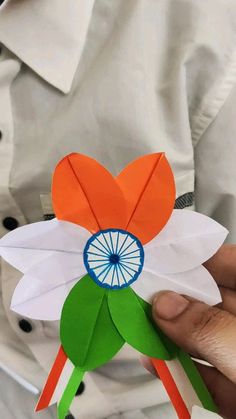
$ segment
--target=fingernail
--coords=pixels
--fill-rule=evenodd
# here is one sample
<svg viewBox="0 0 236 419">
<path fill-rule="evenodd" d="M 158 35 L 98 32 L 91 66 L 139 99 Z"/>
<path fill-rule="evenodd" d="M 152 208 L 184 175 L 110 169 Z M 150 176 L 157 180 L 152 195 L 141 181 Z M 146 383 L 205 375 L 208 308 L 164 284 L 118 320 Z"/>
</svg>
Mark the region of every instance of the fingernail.
<svg viewBox="0 0 236 419">
<path fill-rule="evenodd" d="M 153 307 L 154 315 L 159 318 L 165 320 L 172 320 L 174 319 L 184 312 L 189 304 L 188 300 L 182 296 L 174 292 L 169 291 L 171 292 L 166 291 L 168 292 L 162 292 L 158 294 L 154 297 L 153 303 Z"/>
</svg>

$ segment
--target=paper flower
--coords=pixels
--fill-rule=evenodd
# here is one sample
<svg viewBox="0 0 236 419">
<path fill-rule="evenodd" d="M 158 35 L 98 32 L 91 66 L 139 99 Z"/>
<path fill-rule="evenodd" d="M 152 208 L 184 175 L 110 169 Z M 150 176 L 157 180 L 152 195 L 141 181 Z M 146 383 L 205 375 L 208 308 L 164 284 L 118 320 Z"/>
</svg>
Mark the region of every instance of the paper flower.
<svg viewBox="0 0 236 419">
<path fill-rule="evenodd" d="M 163 152 L 144 156 L 131 163 L 115 179 L 106 169 L 93 159 L 74 152 L 60 161 L 55 170 L 52 187 L 53 206 L 57 219 L 24 226 L 6 235 L 0 242 L 1 255 L 24 274 L 13 295 L 11 308 L 22 315 L 36 319 L 51 320 L 61 319 L 60 334 L 64 351 L 75 366 L 87 371 L 96 368 L 111 359 L 119 350 L 125 341 L 141 352 L 149 356 L 169 360 L 170 356 L 161 336 L 152 325 L 149 302 L 153 294 L 159 290 L 170 289 L 196 298 L 214 305 L 222 300 L 213 278 L 201 264 L 216 252 L 226 237 L 227 230 L 206 216 L 187 210 L 174 210 L 175 188 L 172 172 Z"/>
</svg>

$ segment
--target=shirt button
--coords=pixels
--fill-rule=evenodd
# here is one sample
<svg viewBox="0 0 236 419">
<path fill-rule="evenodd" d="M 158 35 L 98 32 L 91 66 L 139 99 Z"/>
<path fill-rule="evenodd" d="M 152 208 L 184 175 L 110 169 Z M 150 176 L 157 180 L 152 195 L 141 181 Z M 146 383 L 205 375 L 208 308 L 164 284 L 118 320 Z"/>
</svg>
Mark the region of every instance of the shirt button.
<svg viewBox="0 0 236 419">
<path fill-rule="evenodd" d="M 11 217 L 5 217 L 2 222 L 3 226 L 7 229 L 11 231 L 12 230 L 16 229 L 17 228 L 19 224 L 17 220 L 15 218 Z"/>
<path fill-rule="evenodd" d="M 85 385 L 83 381 L 82 381 L 79 386 L 76 393 L 76 396 L 80 395 L 84 392 L 85 388 Z"/>
<path fill-rule="evenodd" d="M 20 329 L 26 333 L 30 333 L 32 330 L 32 326 L 30 322 L 25 319 L 21 319 L 18 324 L 20 328 Z"/>
</svg>

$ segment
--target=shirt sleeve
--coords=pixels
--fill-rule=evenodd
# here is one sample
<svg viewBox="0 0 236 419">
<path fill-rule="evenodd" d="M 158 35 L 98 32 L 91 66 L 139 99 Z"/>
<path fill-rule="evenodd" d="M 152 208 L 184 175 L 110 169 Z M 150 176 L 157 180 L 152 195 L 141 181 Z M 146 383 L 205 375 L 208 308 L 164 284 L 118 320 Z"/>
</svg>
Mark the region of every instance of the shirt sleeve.
<svg viewBox="0 0 236 419">
<path fill-rule="evenodd" d="M 207 128 L 195 144 L 194 152 L 195 156 L 195 198 L 196 210 L 207 215 L 212 217 L 226 227 L 229 231 L 228 242 L 236 242 L 236 119 L 235 115 L 236 103 L 236 83 L 233 83 L 226 99 L 222 102 L 219 110 L 217 114 L 209 124 Z"/>
</svg>

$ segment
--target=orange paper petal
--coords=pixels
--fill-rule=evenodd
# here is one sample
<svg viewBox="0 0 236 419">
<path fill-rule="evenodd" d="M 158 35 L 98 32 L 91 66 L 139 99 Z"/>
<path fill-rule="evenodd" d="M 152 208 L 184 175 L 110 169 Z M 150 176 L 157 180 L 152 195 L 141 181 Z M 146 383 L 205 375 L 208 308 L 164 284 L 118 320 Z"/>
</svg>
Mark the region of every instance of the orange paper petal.
<svg viewBox="0 0 236 419">
<path fill-rule="evenodd" d="M 127 222 L 125 199 L 116 181 L 108 171 L 95 160 L 84 155 L 72 153 L 61 160 L 56 167 L 53 178 L 52 189 L 52 197 L 54 210 L 57 218 L 75 223 L 86 228 L 93 233 L 101 229 L 114 228 L 124 228 Z"/>
<path fill-rule="evenodd" d="M 173 174 L 169 164 L 163 153 L 156 153 L 141 157 L 128 165 L 117 177 L 117 181 L 124 194 L 127 204 L 127 211 L 128 221 L 125 228 L 140 239 L 144 245 L 157 235 L 167 222 L 173 210 L 175 201 L 175 186 Z"/>
</svg>

